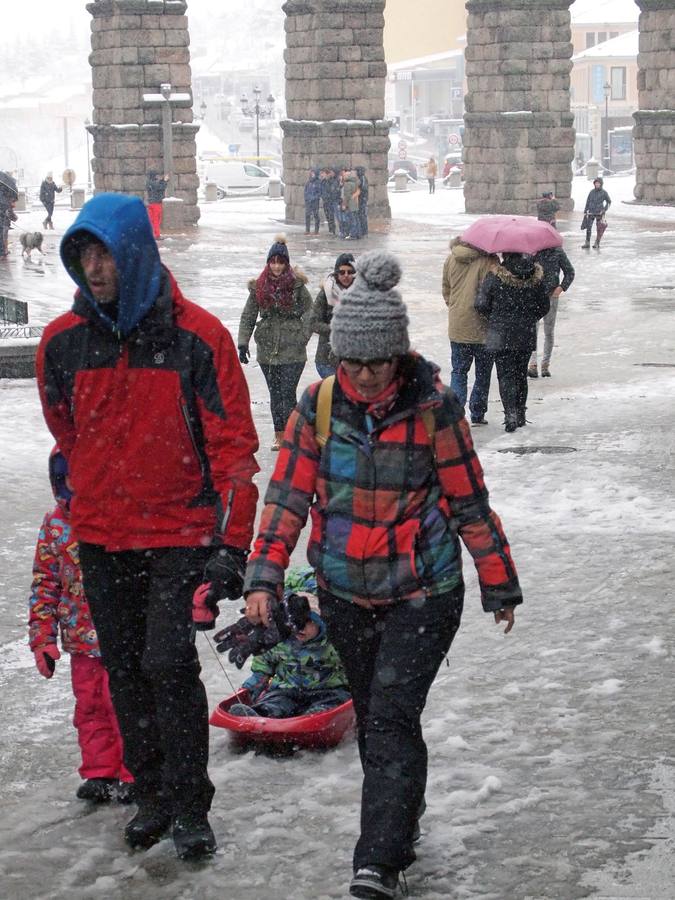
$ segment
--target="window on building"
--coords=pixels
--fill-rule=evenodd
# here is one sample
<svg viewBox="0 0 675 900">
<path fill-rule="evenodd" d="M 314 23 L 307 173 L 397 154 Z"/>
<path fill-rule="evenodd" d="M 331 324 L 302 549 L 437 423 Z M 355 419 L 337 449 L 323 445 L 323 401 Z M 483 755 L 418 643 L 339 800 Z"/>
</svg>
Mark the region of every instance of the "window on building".
<svg viewBox="0 0 675 900">
<path fill-rule="evenodd" d="M 597 44 L 602 43 L 606 41 L 607 39 L 607 32 L 598 32 L 597 35 Z"/>
<path fill-rule="evenodd" d="M 611 100 L 626 100 L 626 67 L 612 67 L 611 70 L 610 80 L 611 86 Z"/>
<path fill-rule="evenodd" d="M 619 32 L 609 32 L 609 39 L 611 40 L 619 36 Z"/>
<path fill-rule="evenodd" d="M 586 47 L 587 49 L 594 46 L 596 42 L 595 36 L 595 32 L 586 32 Z"/>
</svg>

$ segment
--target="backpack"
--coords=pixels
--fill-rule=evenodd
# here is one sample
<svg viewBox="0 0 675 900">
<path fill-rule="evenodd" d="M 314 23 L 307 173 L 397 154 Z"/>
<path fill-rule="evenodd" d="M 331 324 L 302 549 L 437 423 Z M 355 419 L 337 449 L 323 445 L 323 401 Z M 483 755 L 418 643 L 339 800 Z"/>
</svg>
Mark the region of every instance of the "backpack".
<svg viewBox="0 0 675 900">
<path fill-rule="evenodd" d="M 324 448 L 330 436 L 330 426 L 331 420 L 333 391 L 335 376 L 331 375 L 322 380 L 318 393 L 316 410 L 315 437 L 320 450 Z M 435 431 L 435 418 L 432 409 L 425 409 L 420 413 L 435 457 L 434 441 Z"/>
</svg>

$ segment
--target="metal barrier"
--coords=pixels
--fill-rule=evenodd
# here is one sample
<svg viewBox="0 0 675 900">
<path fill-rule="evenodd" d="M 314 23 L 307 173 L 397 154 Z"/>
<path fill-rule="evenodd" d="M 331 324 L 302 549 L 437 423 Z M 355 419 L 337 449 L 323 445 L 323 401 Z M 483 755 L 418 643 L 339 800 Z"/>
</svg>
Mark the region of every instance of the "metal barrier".
<svg viewBox="0 0 675 900">
<path fill-rule="evenodd" d="M 45 330 L 45 326 L 26 326 L 0 326 L 0 340 L 4 339 L 21 338 L 40 338 Z"/>
</svg>

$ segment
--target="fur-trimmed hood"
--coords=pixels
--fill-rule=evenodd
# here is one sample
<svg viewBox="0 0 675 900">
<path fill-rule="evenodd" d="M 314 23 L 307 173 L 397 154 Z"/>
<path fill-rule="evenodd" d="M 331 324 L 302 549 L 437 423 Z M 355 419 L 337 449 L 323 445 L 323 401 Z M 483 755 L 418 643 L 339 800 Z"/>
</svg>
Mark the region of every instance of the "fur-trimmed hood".
<svg viewBox="0 0 675 900">
<path fill-rule="evenodd" d="M 494 269 L 494 274 L 504 283 L 514 288 L 521 289 L 537 286 L 544 279 L 544 274 L 542 266 L 533 262 L 530 267 L 529 274 L 523 272 L 522 277 L 511 271 L 502 264 L 498 266 Z"/>
</svg>

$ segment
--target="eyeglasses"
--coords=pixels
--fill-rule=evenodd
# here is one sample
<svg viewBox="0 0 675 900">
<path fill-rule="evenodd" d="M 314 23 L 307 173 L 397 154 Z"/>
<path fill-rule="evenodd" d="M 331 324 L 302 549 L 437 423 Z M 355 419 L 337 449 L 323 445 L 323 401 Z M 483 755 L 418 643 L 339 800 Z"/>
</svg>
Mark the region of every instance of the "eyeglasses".
<svg viewBox="0 0 675 900">
<path fill-rule="evenodd" d="M 355 359 L 342 359 L 341 363 L 349 375 L 358 375 L 364 368 L 374 376 L 380 375 L 395 362 L 395 359 L 377 359 L 366 361 Z"/>
<path fill-rule="evenodd" d="M 338 274 L 342 276 L 353 276 L 357 273 L 351 268 L 341 268 L 339 269 L 338 270 Z"/>
</svg>

